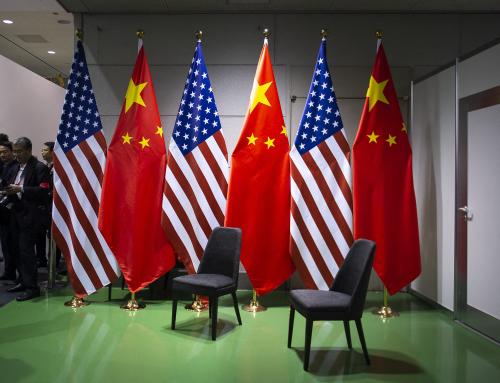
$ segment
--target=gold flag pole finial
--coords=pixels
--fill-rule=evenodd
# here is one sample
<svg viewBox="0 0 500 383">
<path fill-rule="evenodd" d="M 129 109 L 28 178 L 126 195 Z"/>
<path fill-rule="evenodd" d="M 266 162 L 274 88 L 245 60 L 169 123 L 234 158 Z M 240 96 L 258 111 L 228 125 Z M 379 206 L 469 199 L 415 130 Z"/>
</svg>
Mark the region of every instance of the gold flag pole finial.
<svg viewBox="0 0 500 383">
<path fill-rule="evenodd" d="M 266 27 L 263 31 L 263 34 L 266 39 L 271 35 L 271 33 L 269 29 L 267 28 Z"/>
<path fill-rule="evenodd" d="M 383 37 L 383 32 L 382 30 L 378 30 L 377 29 L 376 34 L 377 39 L 382 39 Z"/>
<path fill-rule="evenodd" d="M 326 28 L 325 28 L 321 30 L 321 34 L 322 38 L 326 40 L 327 35 L 328 33 Z"/>
<path fill-rule="evenodd" d="M 80 40 L 82 40 L 83 36 L 83 31 L 79 28 L 77 28 L 75 32 L 76 37 Z"/>
<path fill-rule="evenodd" d="M 243 305 L 242 308 L 244 311 L 256 313 L 257 312 L 261 312 L 267 310 L 267 308 L 259 303 L 257 299 L 257 294 L 255 290 L 253 290 L 253 294 L 251 299 L 248 305 Z"/>
<path fill-rule="evenodd" d="M 139 39 L 143 39 L 144 33 L 145 33 L 144 30 L 140 29 L 139 28 L 136 32 L 136 34 L 138 38 Z"/>
<path fill-rule="evenodd" d="M 195 32 L 195 36 L 198 42 L 201 42 L 202 37 L 203 33 L 202 30 L 199 30 Z"/>
</svg>

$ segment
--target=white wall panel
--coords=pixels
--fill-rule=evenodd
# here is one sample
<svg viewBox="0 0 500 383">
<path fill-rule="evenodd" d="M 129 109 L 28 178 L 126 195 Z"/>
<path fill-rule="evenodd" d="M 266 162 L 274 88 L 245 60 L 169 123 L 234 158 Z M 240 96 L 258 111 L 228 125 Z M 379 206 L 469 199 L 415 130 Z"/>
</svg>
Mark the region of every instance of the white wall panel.
<svg viewBox="0 0 500 383">
<path fill-rule="evenodd" d="M 412 288 L 424 296 L 451 310 L 454 306 L 454 232 L 455 184 L 455 68 L 452 67 L 415 85 L 413 99 L 413 124 L 410 131 L 413 154 L 413 162 L 414 182 L 418 213 L 422 270 L 421 276 L 412 283 Z"/>
<path fill-rule="evenodd" d="M 459 92 L 459 99 L 500 85 L 500 44 L 498 44 L 489 49 L 467 59 L 459 63 L 459 84 L 458 88 Z"/>
<path fill-rule="evenodd" d="M 33 144 L 33 154 L 41 159 L 40 151 L 45 141 L 55 141 L 60 119 L 65 93 L 64 89 L 23 67 L 0 55 L 0 83 L 2 87 L 0 94 L 0 120 L 2 124 L 0 132 L 8 134 L 11 140 L 23 136 L 30 138 Z"/>
</svg>

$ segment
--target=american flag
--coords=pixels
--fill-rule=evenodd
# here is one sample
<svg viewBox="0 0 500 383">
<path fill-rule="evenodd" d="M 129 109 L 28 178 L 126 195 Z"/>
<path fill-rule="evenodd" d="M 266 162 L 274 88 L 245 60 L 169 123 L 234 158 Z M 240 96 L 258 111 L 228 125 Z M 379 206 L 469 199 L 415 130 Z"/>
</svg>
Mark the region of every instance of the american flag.
<svg viewBox="0 0 500 383">
<path fill-rule="evenodd" d="M 98 229 L 98 214 L 101 192 L 101 185 L 106 153 L 106 143 L 90 79 L 82 43 L 78 40 L 76 48 L 54 150 L 54 197 L 52 214 L 54 239 L 65 257 L 70 278 L 76 295 L 82 296 L 90 294 L 113 281 L 119 274 L 119 267 L 109 247 Z"/>
<path fill-rule="evenodd" d="M 226 206 L 228 167 L 227 151 L 223 135 L 213 92 L 202 53 L 201 42 L 198 41 L 189 71 L 169 147 L 164 189 L 162 225 L 176 253 L 191 274 L 196 271 L 209 236 L 215 227 L 223 226 Z"/>
<path fill-rule="evenodd" d="M 329 288 L 353 241 L 352 228 L 352 207 L 350 149 L 345 134 L 326 58 L 326 40 L 322 39 L 307 100 L 294 145 L 290 153 L 291 159 L 291 191 L 292 195 L 291 218 L 291 247 L 292 257 L 306 287 L 325 290 Z"/>
</svg>

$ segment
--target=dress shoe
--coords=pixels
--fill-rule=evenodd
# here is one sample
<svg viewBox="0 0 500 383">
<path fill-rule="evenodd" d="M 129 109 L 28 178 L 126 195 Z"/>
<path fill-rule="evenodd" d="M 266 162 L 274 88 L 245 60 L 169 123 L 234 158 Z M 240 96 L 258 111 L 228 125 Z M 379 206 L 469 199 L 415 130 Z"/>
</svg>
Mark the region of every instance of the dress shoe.
<svg viewBox="0 0 500 383">
<path fill-rule="evenodd" d="M 16 300 L 20 302 L 23 301 L 29 300 L 40 296 L 40 291 L 38 290 L 28 290 L 26 291 L 25 291 L 18 296 L 17 295 Z"/>
<path fill-rule="evenodd" d="M 7 292 L 18 292 L 25 291 L 25 287 L 23 285 L 19 284 L 16 285 L 8 289 L 7 288 Z"/>
</svg>

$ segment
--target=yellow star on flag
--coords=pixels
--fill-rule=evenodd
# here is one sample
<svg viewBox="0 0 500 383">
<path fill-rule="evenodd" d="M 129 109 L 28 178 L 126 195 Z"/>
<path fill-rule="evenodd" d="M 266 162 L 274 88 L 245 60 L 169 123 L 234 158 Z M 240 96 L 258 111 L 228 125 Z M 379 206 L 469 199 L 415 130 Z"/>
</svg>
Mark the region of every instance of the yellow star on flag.
<svg viewBox="0 0 500 383">
<path fill-rule="evenodd" d="M 369 110 L 370 112 L 377 102 L 380 101 L 384 103 L 389 104 L 389 102 L 383 93 L 386 86 L 389 80 L 381 81 L 383 82 L 377 82 L 372 75 L 370 79 L 369 87 L 365 96 L 369 98 Z"/>
<path fill-rule="evenodd" d="M 396 142 L 396 136 L 391 136 L 389 133 L 389 138 L 385 141 L 388 142 L 390 147 L 394 144 L 395 146 Z"/>
<path fill-rule="evenodd" d="M 281 130 L 280 134 L 285 134 L 283 135 L 287 136 L 287 131 L 285 126 L 282 126 L 282 132 Z"/>
<path fill-rule="evenodd" d="M 252 136 L 246 137 L 248 140 L 248 145 L 252 144 L 255 145 L 257 140 L 258 140 L 258 137 L 255 137 L 253 133 L 250 135 Z"/>
<path fill-rule="evenodd" d="M 401 131 L 403 131 L 403 132 L 407 133 L 407 128 L 404 122 L 403 121 Z"/>
<path fill-rule="evenodd" d="M 160 137 L 163 137 L 163 128 L 161 126 L 157 126 L 157 131 L 154 133 L 160 135 Z"/>
<path fill-rule="evenodd" d="M 260 85 L 255 80 L 252 90 L 250 100 L 251 100 L 250 113 L 254 110 L 258 103 L 261 103 L 267 106 L 271 106 L 270 102 L 269 101 L 266 96 L 266 93 L 270 86 L 271 86 L 272 82 L 270 82 Z"/>
<path fill-rule="evenodd" d="M 369 143 L 373 143 L 371 142 L 377 143 L 377 138 L 378 140 L 379 135 L 376 135 L 373 130 L 372 133 L 369 135 L 366 136 L 369 138 Z"/>
<path fill-rule="evenodd" d="M 122 136 L 123 141 L 122 144 L 131 144 L 131 140 L 134 138 L 128 134 L 128 131 L 125 136 Z"/>
<path fill-rule="evenodd" d="M 142 147 L 143 150 L 146 147 L 150 147 L 149 143 L 150 139 L 149 138 L 147 139 L 143 136 L 141 141 L 139 143 Z"/>
<path fill-rule="evenodd" d="M 141 93 L 147 85 L 147 82 L 136 85 L 132 79 L 130 79 L 130 80 L 127 91 L 125 97 L 126 101 L 125 106 L 125 112 L 127 112 L 134 103 L 136 103 L 145 107 L 147 107 L 146 106 L 141 96 Z"/>
<path fill-rule="evenodd" d="M 266 142 L 264 142 L 265 146 L 266 144 L 268 149 L 272 147 L 275 147 L 274 143 L 275 139 L 270 139 L 272 138 L 268 137 Z"/>
</svg>

